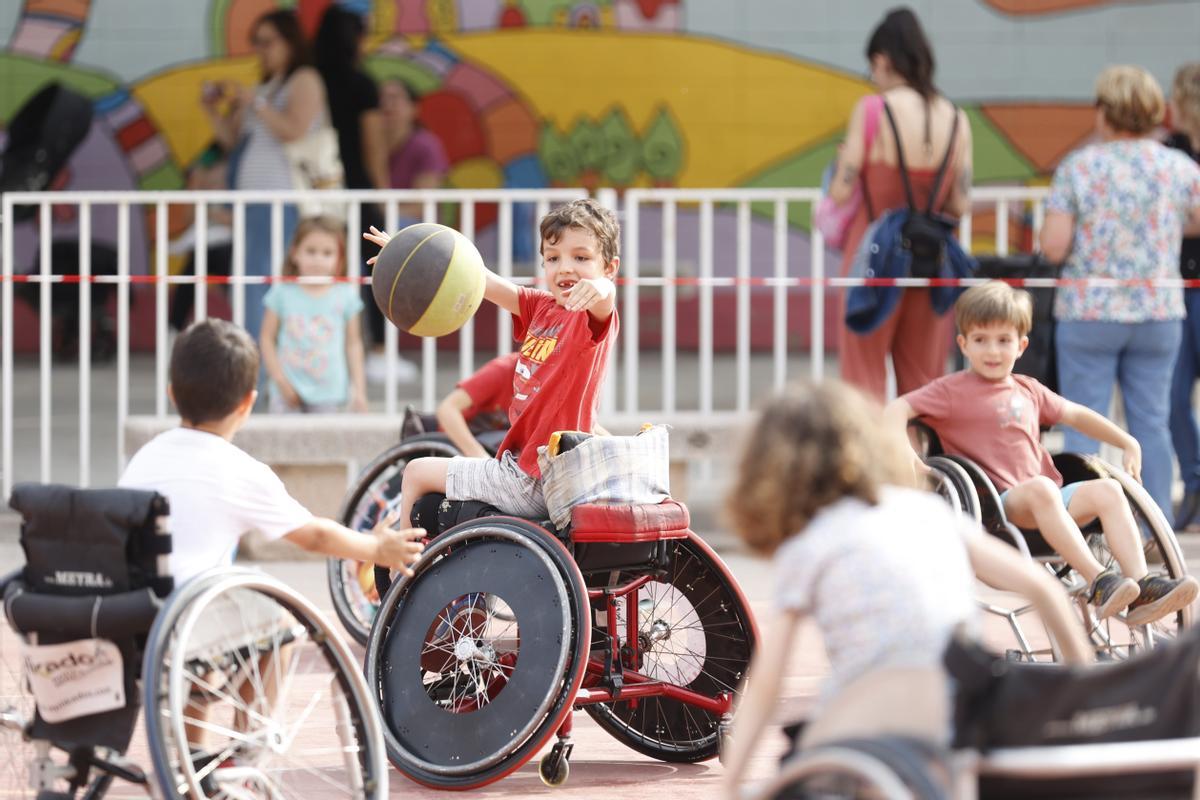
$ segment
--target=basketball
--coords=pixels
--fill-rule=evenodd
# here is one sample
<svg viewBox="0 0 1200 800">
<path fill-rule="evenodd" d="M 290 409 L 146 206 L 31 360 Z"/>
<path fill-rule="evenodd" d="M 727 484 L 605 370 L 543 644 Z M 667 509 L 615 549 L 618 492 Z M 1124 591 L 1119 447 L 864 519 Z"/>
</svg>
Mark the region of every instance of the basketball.
<svg viewBox="0 0 1200 800">
<path fill-rule="evenodd" d="M 434 223 L 419 223 L 404 228 L 393 237 L 378 255 L 373 269 L 372 290 L 375 301 L 384 315 L 400 329 L 417 336 L 438 337 L 457 331 L 477 310 L 482 300 L 485 284 L 485 269 L 481 255 L 470 240 L 454 229 Z"/>
</svg>

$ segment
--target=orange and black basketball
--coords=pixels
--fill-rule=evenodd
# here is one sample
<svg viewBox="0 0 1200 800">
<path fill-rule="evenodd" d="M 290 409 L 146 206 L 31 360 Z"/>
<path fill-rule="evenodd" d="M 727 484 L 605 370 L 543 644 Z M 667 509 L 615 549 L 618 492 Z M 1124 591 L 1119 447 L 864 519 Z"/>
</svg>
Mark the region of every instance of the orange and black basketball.
<svg viewBox="0 0 1200 800">
<path fill-rule="evenodd" d="M 395 235 L 381 251 L 374 265 L 372 277 L 372 288 L 375 301 L 385 316 L 399 328 L 414 335 L 433 337 L 442 336 L 459 329 L 477 310 L 482 300 L 485 283 L 485 269 L 481 255 L 470 240 L 454 229 L 434 223 L 418 223 L 405 228 Z"/>
</svg>

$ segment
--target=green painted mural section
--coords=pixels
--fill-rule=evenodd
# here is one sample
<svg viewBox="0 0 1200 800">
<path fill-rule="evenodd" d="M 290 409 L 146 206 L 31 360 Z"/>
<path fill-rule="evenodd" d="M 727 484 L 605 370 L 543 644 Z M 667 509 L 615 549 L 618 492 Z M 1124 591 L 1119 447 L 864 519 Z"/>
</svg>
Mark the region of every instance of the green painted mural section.
<svg viewBox="0 0 1200 800">
<path fill-rule="evenodd" d="M 0 80 L 0 119 L 8 120 L 24 102 L 46 83 L 57 81 L 93 99 L 109 94 L 120 87 L 115 81 L 105 76 L 75 67 L 47 61 L 35 60 L 12 54 L 0 54 L 0 75 L 4 76 L 4 80 Z"/>
</svg>

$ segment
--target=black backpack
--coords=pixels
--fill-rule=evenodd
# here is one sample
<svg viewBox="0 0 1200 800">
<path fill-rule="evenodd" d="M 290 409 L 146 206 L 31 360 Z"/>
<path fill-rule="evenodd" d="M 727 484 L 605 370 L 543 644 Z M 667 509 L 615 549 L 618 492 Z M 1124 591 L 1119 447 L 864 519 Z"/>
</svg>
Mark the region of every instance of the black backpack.
<svg viewBox="0 0 1200 800">
<path fill-rule="evenodd" d="M 933 207 L 939 194 L 955 145 L 959 120 L 957 107 L 955 107 L 950 137 L 945 154 L 939 166 L 927 204 L 923 211 L 917 208 L 909 174 L 904 158 L 902 141 L 890 107 L 885 100 L 883 107 L 896 142 L 898 163 L 907 201 L 907 210 L 896 212 L 908 215 L 901 227 L 901 246 L 912 255 L 910 277 L 926 279 L 940 277 L 940 267 L 945 258 L 947 241 L 954 236 L 956 225 L 954 221 L 946 215 L 934 212 Z M 874 222 L 875 216 L 868 191 L 864 180 L 863 192 L 869 218 Z"/>
</svg>

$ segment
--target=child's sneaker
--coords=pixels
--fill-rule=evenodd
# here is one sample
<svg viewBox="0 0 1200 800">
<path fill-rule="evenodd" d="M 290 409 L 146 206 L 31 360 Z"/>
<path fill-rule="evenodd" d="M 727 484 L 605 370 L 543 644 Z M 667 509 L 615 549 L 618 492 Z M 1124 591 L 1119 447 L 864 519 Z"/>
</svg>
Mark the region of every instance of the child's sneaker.
<svg viewBox="0 0 1200 800">
<path fill-rule="evenodd" d="M 1123 610 L 1139 597 L 1139 584 L 1131 579 L 1123 577 L 1113 569 L 1102 571 L 1093 582 L 1089 595 L 1089 602 L 1094 606 L 1097 619 L 1103 620 Z"/>
<path fill-rule="evenodd" d="M 1180 610 L 1194 601 L 1200 591 L 1200 583 L 1192 576 L 1174 579 L 1158 575 L 1147 575 L 1137 582 L 1141 593 L 1130 605 L 1126 618 L 1127 625 L 1134 626 L 1147 624 Z"/>
</svg>

